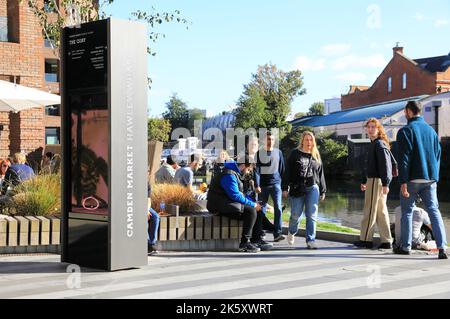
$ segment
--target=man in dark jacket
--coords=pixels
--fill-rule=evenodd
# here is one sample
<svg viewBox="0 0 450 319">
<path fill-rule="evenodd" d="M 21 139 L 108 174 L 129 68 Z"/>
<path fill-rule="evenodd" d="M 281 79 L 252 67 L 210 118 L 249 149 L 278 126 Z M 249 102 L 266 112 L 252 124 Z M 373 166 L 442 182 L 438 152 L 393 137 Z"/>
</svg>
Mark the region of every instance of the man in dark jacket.
<svg viewBox="0 0 450 319">
<path fill-rule="evenodd" d="M 416 101 L 409 101 L 405 108 L 405 115 L 408 120 L 408 125 L 403 128 L 398 132 L 397 139 L 398 147 L 399 181 L 401 185 L 401 190 L 400 201 L 402 210 L 401 225 L 401 245 L 394 248 L 394 253 L 401 254 L 409 254 L 411 249 L 412 241 L 412 216 L 416 198 L 419 194 L 422 199 L 430 218 L 433 231 L 439 251 L 439 259 L 448 259 L 446 252 L 446 245 L 447 247 L 445 228 L 439 208 L 437 193 L 437 183 L 439 180 L 439 173 L 441 152 L 441 148 L 439 142 L 439 138 L 436 133 L 424 120 L 421 116 L 421 107 Z"/>
<path fill-rule="evenodd" d="M 261 250 L 268 250 L 272 248 L 271 244 L 267 243 L 261 239 L 262 222 L 261 209 L 261 205 L 245 197 L 243 193 L 243 184 L 241 180 L 243 174 L 247 174 L 251 167 L 250 161 L 238 159 L 239 164 L 233 161 L 226 162 L 221 172 L 215 175 L 211 182 L 207 200 L 207 209 L 213 213 L 218 213 L 223 216 L 235 219 L 243 219 L 243 230 L 239 250 L 245 252 L 257 252 Z"/>
<path fill-rule="evenodd" d="M 274 208 L 274 223 L 275 229 L 273 234 L 274 236 L 274 241 L 276 242 L 286 239 L 282 234 L 282 188 L 281 190 L 282 177 L 285 171 L 285 164 L 283 155 L 280 149 L 274 147 L 275 143 L 275 137 L 271 132 L 267 132 L 266 137 L 266 144 L 263 150 L 258 151 L 256 154 L 256 178 L 255 183 L 257 193 L 261 193 L 261 198 L 263 205 L 268 204 L 269 196 L 272 197 Z"/>
</svg>

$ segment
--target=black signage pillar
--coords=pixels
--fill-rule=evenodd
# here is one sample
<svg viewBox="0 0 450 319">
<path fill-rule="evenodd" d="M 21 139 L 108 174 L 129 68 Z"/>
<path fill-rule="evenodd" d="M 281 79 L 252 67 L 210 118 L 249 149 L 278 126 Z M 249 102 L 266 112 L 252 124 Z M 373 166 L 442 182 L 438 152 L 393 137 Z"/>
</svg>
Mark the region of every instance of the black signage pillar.
<svg viewBox="0 0 450 319">
<path fill-rule="evenodd" d="M 147 264 L 147 79 L 147 33 L 144 25 L 129 21 L 109 19 L 84 24 L 63 30 L 61 63 L 62 73 L 61 91 L 62 95 L 62 132 L 63 170 L 62 211 L 63 215 L 62 244 L 62 261 L 109 271 L 138 267 Z"/>
</svg>

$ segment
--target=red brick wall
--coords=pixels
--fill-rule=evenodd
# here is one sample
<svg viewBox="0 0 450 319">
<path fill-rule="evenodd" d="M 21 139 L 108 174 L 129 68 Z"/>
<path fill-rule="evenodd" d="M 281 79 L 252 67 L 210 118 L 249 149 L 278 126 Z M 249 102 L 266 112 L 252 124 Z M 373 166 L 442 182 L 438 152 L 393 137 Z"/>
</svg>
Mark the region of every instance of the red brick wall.
<svg viewBox="0 0 450 319">
<path fill-rule="evenodd" d="M 400 54 L 395 54 L 393 58 L 380 75 L 372 86 L 368 90 L 342 96 L 342 109 L 346 109 L 394 100 L 427 94 L 430 95 L 436 93 L 436 75 L 422 69 L 409 60 L 404 56 Z M 407 87 L 404 91 L 402 88 L 402 79 L 403 73 L 407 73 Z M 388 78 L 392 76 L 392 92 L 388 94 Z"/>
<path fill-rule="evenodd" d="M 15 75 L 19 84 L 32 87 L 54 92 L 59 94 L 59 89 L 58 84 L 47 84 L 44 77 L 45 71 L 45 57 L 49 57 L 54 58 L 53 53 L 45 49 L 41 29 L 37 19 L 28 7 L 25 0 L 19 5 L 13 18 L 18 20 L 19 30 L 19 43 L 0 42 L 0 79 L 5 80 L 9 80 Z M 45 147 L 45 134 L 44 107 L 41 107 L 16 113 L 0 112 L 0 124 L 4 124 L 4 130 L 0 132 L 0 157 L 5 157 L 19 151 L 30 153 Z M 7 0 L 0 0 L 0 15 L 2 15 L 7 7 Z M 60 126 L 59 116 L 57 120 L 52 121 L 53 126 Z M 11 12 L 15 11 L 10 8 L 10 18 Z M 19 2 L 16 0 L 11 0 L 15 3 Z"/>
<path fill-rule="evenodd" d="M 0 3 L 0 16 L 5 17 L 7 16 L 7 1 L 5 0 L 1 0 Z"/>
</svg>

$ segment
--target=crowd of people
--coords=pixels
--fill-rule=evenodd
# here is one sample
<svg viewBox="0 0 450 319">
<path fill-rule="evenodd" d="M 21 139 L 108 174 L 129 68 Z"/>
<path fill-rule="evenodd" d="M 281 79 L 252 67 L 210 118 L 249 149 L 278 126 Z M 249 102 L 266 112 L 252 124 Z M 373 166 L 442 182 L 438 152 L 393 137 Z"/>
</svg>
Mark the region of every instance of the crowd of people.
<svg viewBox="0 0 450 319">
<path fill-rule="evenodd" d="M 247 137 L 245 150 L 234 161 L 225 151 L 221 152 L 212 169 L 212 176 L 207 195 L 207 209 L 212 213 L 244 221 L 239 251 L 246 252 L 257 252 L 272 249 L 273 244 L 265 240 L 266 231 L 273 232 L 273 242 L 287 240 L 288 245 L 294 245 L 301 217 L 304 213 L 306 220 L 306 245 L 308 249 L 317 249 L 316 238 L 316 230 L 319 202 L 324 200 L 327 189 L 323 164 L 314 134 L 308 131 L 302 134 L 297 148 L 293 149 L 285 161 L 282 151 L 274 147 L 276 137 L 270 132 L 266 132 L 261 150 L 257 136 Z M 445 229 L 438 204 L 437 191 L 441 150 L 437 134 L 424 120 L 421 114 L 421 105 L 412 101 L 407 103 L 404 112 L 409 123 L 399 131 L 397 137 L 398 152 L 396 158 L 391 151 L 390 142 L 380 121 L 374 118 L 368 120 L 364 126 L 371 141 L 368 151 L 360 188 L 365 194 L 364 215 L 361 224 L 360 240 L 353 244 L 360 248 L 373 248 L 374 226 L 378 227 L 381 242 L 379 249 L 393 249 L 393 254 L 410 255 L 411 249 L 424 248 L 420 228 L 425 226 L 434 236 L 439 253 L 438 259 L 447 259 Z M 194 174 L 202 165 L 202 158 L 192 154 L 188 165 L 180 168 L 170 156 L 155 175 L 156 183 L 178 183 L 192 190 Z M 391 233 L 387 200 L 393 178 L 398 178 L 401 185 L 400 206 L 396 211 L 395 235 Z M 282 233 L 283 198 L 288 199 L 291 210 L 287 238 Z M 270 197 L 273 203 L 274 222 L 269 221 L 266 214 Z M 149 251 L 156 251 L 156 240 L 155 235 L 149 241 Z M 416 203 L 420 197 L 425 209 L 417 208 Z M 156 234 L 154 223 L 158 223 L 157 218 L 153 218 L 152 233 Z M 149 220 L 158 212 L 149 210 Z"/>
</svg>

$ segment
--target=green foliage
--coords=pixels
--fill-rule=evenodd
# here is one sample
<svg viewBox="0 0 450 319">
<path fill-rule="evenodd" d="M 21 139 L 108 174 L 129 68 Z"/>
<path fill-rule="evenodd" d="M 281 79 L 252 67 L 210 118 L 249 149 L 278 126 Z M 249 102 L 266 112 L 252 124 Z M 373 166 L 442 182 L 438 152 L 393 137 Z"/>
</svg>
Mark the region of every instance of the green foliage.
<svg viewBox="0 0 450 319">
<path fill-rule="evenodd" d="M 45 5 L 43 0 L 17 0 L 19 3 L 26 2 L 33 13 L 37 17 L 43 32 L 44 37 L 50 41 L 54 54 L 59 58 L 60 51 L 59 49 L 60 45 L 61 31 L 64 27 L 77 25 L 83 23 L 108 18 L 104 8 L 113 4 L 115 0 L 99 0 L 98 4 L 92 0 L 51 0 Z M 181 16 L 181 13 L 178 9 L 173 12 L 157 12 L 153 6 L 150 12 L 138 10 L 132 12 L 130 18 L 136 21 L 143 21 L 147 23 L 149 32 L 148 33 L 149 40 L 154 43 L 161 37 L 165 37 L 165 34 L 154 31 L 157 26 L 165 22 L 169 23 L 174 21 L 186 25 L 186 30 L 190 23 L 187 19 Z M 147 47 L 147 53 L 153 56 L 156 54 L 151 47 Z M 148 84 L 150 88 L 152 80 L 148 77 Z"/>
<path fill-rule="evenodd" d="M 310 108 L 308 114 L 310 116 L 320 116 L 324 115 L 325 109 L 324 103 L 322 102 L 315 102 L 317 103 L 313 103 Z"/>
<path fill-rule="evenodd" d="M 296 119 L 306 116 L 307 114 L 303 112 L 299 112 L 295 114 L 294 117 Z"/>
<path fill-rule="evenodd" d="M 169 102 L 166 103 L 167 111 L 163 113 L 163 117 L 170 122 L 172 130 L 174 130 L 177 128 L 188 128 L 189 114 L 187 104 L 179 98 L 175 92 L 172 96 Z"/>
<path fill-rule="evenodd" d="M 286 158 L 294 148 L 297 148 L 300 143 L 301 136 L 305 131 L 309 131 L 313 132 L 313 128 L 307 127 L 301 127 L 301 126 L 291 130 L 281 141 L 280 144 L 280 148 L 284 154 Z"/>
<path fill-rule="evenodd" d="M 48 174 L 44 175 L 39 175 L 32 179 L 26 181 L 14 188 L 14 195 L 8 207 L 11 214 L 22 216 L 51 216 L 60 214 L 61 206 L 61 176 L 58 174 Z"/>
<path fill-rule="evenodd" d="M 344 144 L 334 140 L 330 138 L 319 137 L 318 141 L 319 147 L 319 151 L 321 155 L 326 175 L 338 175 L 344 171 L 346 166 L 346 162 L 348 154 L 348 147 Z"/>
<path fill-rule="evenodd" d="M 195 109 L 195 108 L 189 111 L 188 127 L 191 132 L 192 135 L 195 135 L 194 129 L 195 121 L 197 121 L 204 120 L 205 118 L 203 111 L 199 109 Z"/>
<path fill-rule="evenodd" d="M 325 173 L 328 175 L 338 175 L 345 170 L 348 153 L 348 149 L 347 145 L 335 140 L 333 135 L 327 132 L 316 134 L 316 142 L 323 162 Z M 308 131 L 314 132 L 313 128 L 307 127 L 297 127 L 288 133 L 281 141 L 280 148 L 283 152 L 285 157 L 287 158 L 292 150 L 298 147 L 303 132 Z"/>
<path fill-rule="evenodd" d="M 259 128 L 266 127 L 266 115 L 267 105 L 264 99 L 256 88 L 250 88 L 247 96 L 241 96 L 238 103 L 239 107 L 236 112 L 235 127 L 243 128 L 245 131 L 249 128 Z"/>
<path fill-rule="evenodd" d="M 171 126 L 170 121 L 165 119 L 153 118 L 149 118 L 148 121 L 148 139 L 151 141 L 155 140 L 156 141 L 166 142 L 170 140 Z"/>
<path fill-rule="evenodd" d="M 249 84 L 244 85 L 244 91 L 239 100 L 238 107 L 235 112 L 236 116 L 243 125 L 242 128 L 246 129 L 250 127 L 257 129 L 263 127 L 280 129 L 280 137 L 283 137 L 290 129 L 288 124 L 285 119 L 291 111 L 291 104 L 296 97 L 305 94 L 306 90 L 303 87 L 303 77 L 301 71 L 298 70 L 287 72 L 278 69 L 275 65 L 269 63 L 262 66 L 259 66 L 256 73 L 252 74 L 252 78 Z M 256 115 L 256 119 L 251 118 Z"/>
</svg>

